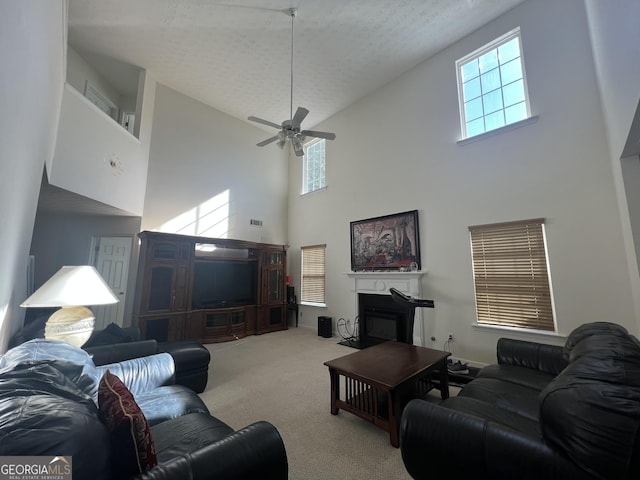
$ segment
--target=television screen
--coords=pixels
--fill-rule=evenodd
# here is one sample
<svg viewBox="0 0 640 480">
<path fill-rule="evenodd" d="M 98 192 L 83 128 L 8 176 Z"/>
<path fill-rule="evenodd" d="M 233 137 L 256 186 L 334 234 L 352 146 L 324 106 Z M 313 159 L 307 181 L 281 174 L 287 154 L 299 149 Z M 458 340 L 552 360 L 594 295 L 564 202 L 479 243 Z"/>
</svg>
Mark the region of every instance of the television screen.
<svg viewBox="0 0 640 480">
<path fill-rule="evenodd" d="M 192 295 L 192 309 L 229 307 L 256 304 L 257 274 L 257 262 L 211 261 L 196 261 L 194 268 Z"/>
</svg>

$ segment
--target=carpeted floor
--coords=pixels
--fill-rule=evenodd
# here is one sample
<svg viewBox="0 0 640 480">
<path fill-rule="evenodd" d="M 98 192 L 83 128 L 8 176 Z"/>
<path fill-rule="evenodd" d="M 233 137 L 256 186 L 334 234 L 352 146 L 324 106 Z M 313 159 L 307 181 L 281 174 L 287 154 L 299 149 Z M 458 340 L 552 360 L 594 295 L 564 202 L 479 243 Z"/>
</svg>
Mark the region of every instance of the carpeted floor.
<svg viewBox="0 0 640 480">
<path fill-rule="evenodd" d="M 290 480 L 371 480 L 410 479 L 403 465 L 400 450 L 392 447 L 387 433 L 360 418 L 342 411 L 336 416 L 330 414 L 330 386 L 328 369 L 323 362 L 357 351 L 337 344 L 339 339 L 318 337 L 315 331 L 305 328 L 293 328 L 285 331 L 250 337 L 232 342 L 207 345 L 212 354 L 208 386 L 201 396 L 214 415 L 237 429 L 259 420 L 266 420 L 275 425 L 283 438 L 287 452 Z"/>
</svg>

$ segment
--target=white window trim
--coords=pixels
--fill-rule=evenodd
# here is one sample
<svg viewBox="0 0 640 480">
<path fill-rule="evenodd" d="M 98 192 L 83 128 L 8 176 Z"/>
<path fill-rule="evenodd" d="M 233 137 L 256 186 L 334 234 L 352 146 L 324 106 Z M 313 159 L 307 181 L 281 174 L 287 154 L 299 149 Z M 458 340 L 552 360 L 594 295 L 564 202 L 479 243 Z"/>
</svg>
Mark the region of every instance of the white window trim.
<svg viewBox="0 0 640 480">
<path fill-rule="evenodd" d="M 461 138 L 456 142 L 460 145 L 464 145 L 473 139 L 476 140 L 482 139 L 512 130 L 537 121 L 537 116 L 532 117 L 531 112 L 529 92 L 524 60 L 523 45 L 520 27 L 516 28 L 506 33 L 500 37 L 479 48 L 456 61 L 456 75 L 458 94 L 458 102 L 461 132 Z M 527 113 L 527 117 L 521 121 L 512 123 L 471 137 L 467 136 L 467 129 L 464 108 L 464 101 L 463 88 L 460 73 L 460 67 L 472 59 L 480 56 L 484 53 L 496 48 L 500 45 L 516 37 L 519 38 L 520 48 L 520 60 L 523 78 L 523 86 L 525 94 L 525 104 Z"/>
<path fill-rule="evenodd" d="M 328 304 L 324 303 L 306 302 L 305 303 L 304 301 L 299 304 L 306 306 L 319 307 L 326 308 Z"/>
<path fill-rule="evenodd" d="M 515 130 L 522 127 L 536 123 L 538 119 L 538 115 L 534 115 L 536 116 L 531 116 L 518 122 L 515 122 L 496 129 L 491 130 L 474 136 L 462 139 L 457 141 L 457 145 L 462 146 L 466 145 L 511 131 Z"/>
<path fill-rule="evenodd" d="M 327 190 L 327 181 L 326 170 L 327 166 L 326 161 L 326 140 L 321 138 L 315 138 L 308 142 L 303 145 L 304 153 L 302 169 L 301 190 L 300 196 L 304 196 L 312 194 L 317 192 Z M 325 171 L 324 186 L 313 190 L 308 191 L 304 191 L 304 187 L 306 186 L 307 154 L 307 148 L 322 141 L 325 141 Z"/>
<path fill-rule="evenodd" d="M 566 339 L 566 336 L 556 331 L 549 331 L 514 327 L 499 325 L 480 324 L 475 322 L 470 325 L 475 329 L 493 332 L 497 332 L 515 334 L 521 334 L 524 336 L 532 338 L 549 339 L 555 339 L 563 341 Z M 557 328 L 557 322 L 556 324 L 556 330 Z"/>
</svg>

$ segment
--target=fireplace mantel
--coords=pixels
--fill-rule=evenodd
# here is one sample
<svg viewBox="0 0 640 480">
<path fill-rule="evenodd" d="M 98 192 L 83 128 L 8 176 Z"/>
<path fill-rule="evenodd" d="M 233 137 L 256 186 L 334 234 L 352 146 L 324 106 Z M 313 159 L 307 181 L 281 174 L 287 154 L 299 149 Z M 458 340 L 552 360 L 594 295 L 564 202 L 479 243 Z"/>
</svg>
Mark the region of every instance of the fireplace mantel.
<svg viewBox="0 0 640 480">
<path fill-rule="evenodd" d="M 389 289 L 394 288 L 407 295 L 417 298 L 422 298 L 422 277 L 428 273 L 424 271 L 413 271 L 407 272 L 391 271 L 363 272 L 347 272 L 346 275 L 353 279 L 353 291 L 354 319 L 358 311 L 358 294 L 362 293 L 384 295 L 390 295 Z M 415 345 L 424 345 L 423 332 L 422 309 L 416 309 L 415 314 L 415 320 L 413 336 Z"/>
<path fill-rule="evenodd" d="M 414 297 L 421 295 L 421 278 L 427 273 L 422 271 L 400 272 L 393 271 L 385 272 L 347 272 L 347 276 L 354 278 L 354 287 L 353 291 L 356 293 L 390 294 L 389 289 L 393 287 L 406 294 Z"/>
</svg>

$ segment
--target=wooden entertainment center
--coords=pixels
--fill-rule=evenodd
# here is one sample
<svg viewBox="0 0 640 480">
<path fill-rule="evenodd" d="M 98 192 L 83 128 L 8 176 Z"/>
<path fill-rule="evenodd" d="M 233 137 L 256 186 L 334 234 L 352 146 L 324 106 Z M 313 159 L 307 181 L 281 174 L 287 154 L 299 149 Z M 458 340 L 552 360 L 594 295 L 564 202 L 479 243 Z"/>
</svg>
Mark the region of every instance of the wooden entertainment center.
<svg viewBox="0 0 640 480">
<path fill-rule="evenodd" d="M 286 245 L 276 245 L 233 240 L 144 231 L 138 234 L 141 240 L 136 291 L 134 322 L 140 329 L 142 338 L 160 341 L 198 340 L 204 343 L 224 342 L 252 335 L 287 329 L 286 280 Z"/>
</svg>

